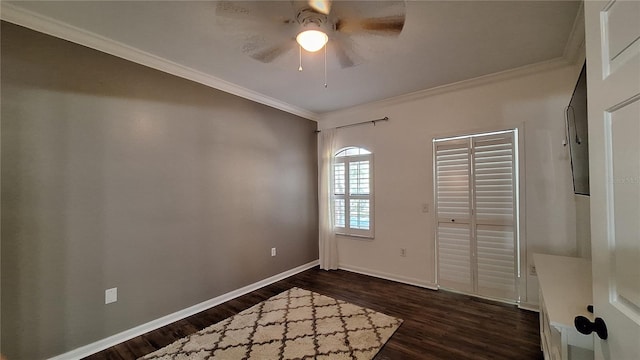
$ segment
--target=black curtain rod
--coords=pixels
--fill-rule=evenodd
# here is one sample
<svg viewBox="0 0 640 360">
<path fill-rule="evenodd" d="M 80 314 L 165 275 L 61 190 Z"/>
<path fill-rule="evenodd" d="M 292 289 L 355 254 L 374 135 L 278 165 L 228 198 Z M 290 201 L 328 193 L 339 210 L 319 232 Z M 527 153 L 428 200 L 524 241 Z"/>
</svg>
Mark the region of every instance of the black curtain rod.
<svg viewBox="0 0 640 360">
<path fill-rule="evenodd" d="M 365 121 L 352 124 L 335 127 L 335 129 L 345 128 L 348 127 L 371 123 L 375 126 L 375 122 L 388 121 L 389 119 L 390 118 L 386 116 L 383 118 L 373 120 Z M 320 130 L 316 130 L 315 133 L 319 133 L 322 131 Z"/>
</svg>

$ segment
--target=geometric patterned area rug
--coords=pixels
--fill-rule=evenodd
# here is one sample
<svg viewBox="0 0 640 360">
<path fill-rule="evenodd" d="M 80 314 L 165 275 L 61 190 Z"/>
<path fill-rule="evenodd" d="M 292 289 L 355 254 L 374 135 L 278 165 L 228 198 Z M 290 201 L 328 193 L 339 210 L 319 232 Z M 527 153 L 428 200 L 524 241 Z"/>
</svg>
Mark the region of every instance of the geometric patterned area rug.
<svg viewBox="0 0 640 360">
<path fill-rule="evenodd" d="M 333 360 L 352 359 L 372 359 L 401 324 L 402 320 L 368 309 L 299 288 L 293 288 L 268 299 L 231 317 L 175 342 L 141 358 L 146 360 L 155 359 L 218 359 L 226 360 L 245 359 L 329 359 Z"/>
</svg>

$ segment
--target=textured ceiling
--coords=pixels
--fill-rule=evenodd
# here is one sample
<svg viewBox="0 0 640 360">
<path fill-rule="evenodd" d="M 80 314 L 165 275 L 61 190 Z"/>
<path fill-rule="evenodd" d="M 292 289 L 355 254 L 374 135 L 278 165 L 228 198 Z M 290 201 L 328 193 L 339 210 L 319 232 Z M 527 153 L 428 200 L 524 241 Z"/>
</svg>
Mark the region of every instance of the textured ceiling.
<svg viewBox="0 0 640 360">
<path fill-rule="evenodd" d="M 406 22 L 399 37 L 381 36 L 371 33 L 343 37 L 330 33 L 327 70 L 329 87 L 324 87 L 324 52 L 302 54 L 304 71 L 298 72 L 298 49 L 294 42 L 295 29 L 284 27 L 282 20 L 290 16 L 300 4 L 287 1 L 237 2 L 239 16 L 217 15 L 218 3 L 203 1 L 47 1 L 29 2 L 21 1 L 10 4 L 124 44 L 305 110 L 318 114 L 460 81 L 563 57 L 580 5 L 578 1 L 410 1 L 404 3 L 370 2 L 335 2 L 332 16 L 380 17 L 403 8 L 406 12 Z M 294 45 L 272 62 L 265 63 L 252 58 L 250 49 L 267 44 L 278 44 L 290 42 Z M 347 43 L 357 66 L 342 68 L 332 47 L 336 41 Z"/>
</svg>

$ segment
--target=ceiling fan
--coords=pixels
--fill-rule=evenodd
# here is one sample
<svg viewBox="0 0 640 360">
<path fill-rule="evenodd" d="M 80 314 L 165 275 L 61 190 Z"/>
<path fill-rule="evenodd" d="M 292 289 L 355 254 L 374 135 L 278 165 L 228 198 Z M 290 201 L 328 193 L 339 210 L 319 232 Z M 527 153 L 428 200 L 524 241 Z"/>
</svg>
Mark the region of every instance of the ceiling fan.
<svg viewBox="0 0 640 360">
<path fill-rule="evenodd" d="M 254 32 L 245 33 L 242 51 L 255 59 L 264 63 L 270 63 L 299 45 L 307 51 L 312 52 L 322 49 L 330 41 L 328 50 L 334 54 L 342 68 L 352 67 L 366 60 L 358 52 L 359 43 L 365 42 L 365 38 L 379 36 L 396 37 L 402 32 L 405 22 L 405 1 L 349 1 L 309 0 L 284 2 L 278 1 L 261 1 L 249 2 L 219 1 L 216 6 L 216 16 L 249 22 L 253 25 Z"/>
</svg>

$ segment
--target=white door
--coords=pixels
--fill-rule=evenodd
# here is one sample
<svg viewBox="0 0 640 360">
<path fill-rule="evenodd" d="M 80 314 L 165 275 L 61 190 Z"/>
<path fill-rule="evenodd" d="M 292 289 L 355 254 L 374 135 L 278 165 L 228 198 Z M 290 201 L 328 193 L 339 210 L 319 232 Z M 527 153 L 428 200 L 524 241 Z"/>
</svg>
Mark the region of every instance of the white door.
<svg viewBox="0 0 640 360">
<path fill-rule="evenodd" d="M 435 180 L 437 228 L 436 233 L 438 255 L 438 282 L 439 286 L 468 293 L 474 293 L 474 271 L 472 266 L 473 252 L 473 246 L 471 218 L 471 209 L 472 195 L 470 187 L 471 182 L 470 145 L 469 139 L 459 139 L 435 143 L 434 149 L 435 159 Z"/>
<path fill-rule="evenodd" d="M 518 300 L 517 281 L 518 251 L 515 220 L 516 216 L 515 131 L 472 138 L 472 180 L 474 237 L 475 241 L 476 289 L 477 294 L 488 297 L 514 301 Z"/>
<path fill-rule="evenodd" d="M 515 131 L 509 130 L 486 134 L 478 134 L 434 141 L 436 210 L 437 225 L 436 238 L 437 243 L 438 285 L 444 288 L 501 300 L 518 301 L 517 288 L 518 251 L 515 220 L 516 209 L 515 146 Z"/>
<path fill-rule="evenodd" d="M 593 271 L 593 292 L 595 316 L 604 320 L 608 331 L 608 340 L 603 340 L 594 335 L 595 359 L 622 360 L 640 359 L 640 0 L 624 1 L 585 1 L 587 64 L 591 204 L 592 257 Z"/>
</svg>

